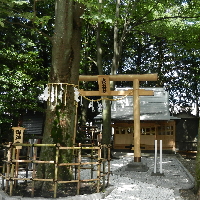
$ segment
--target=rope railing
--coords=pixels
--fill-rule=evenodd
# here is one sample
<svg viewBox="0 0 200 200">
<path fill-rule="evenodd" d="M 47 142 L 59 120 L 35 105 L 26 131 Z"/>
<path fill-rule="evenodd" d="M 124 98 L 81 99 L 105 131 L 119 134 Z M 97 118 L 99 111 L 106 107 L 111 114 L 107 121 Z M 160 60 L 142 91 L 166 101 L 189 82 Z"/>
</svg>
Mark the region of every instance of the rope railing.
<svg viewBox="0 0 200 200">
<path fill-rule="evenodd" d="M 53 197 L 56 198 L 57 196 L 58 184 L 71 183 L 77 183 L 76 191 L 76 195 L 80 194 L 81 182 L 96 182 L 96 192 L 100 192 L 100 190 L 105 188 L 109 183 L 110 167 L 110 145 L 89 146 L 83 146 L 82 147 L 80 143 L 79 146 L 69 147 L 60 146 L 60 144 L 35 144 L 13 143 L 9 143 L 8 145 L 4 145 L 4 156 L 2 174 L 0 174 L 2 178 L 2 189 L 11 196 L 13 196 L 13 191 L 16 185 L 20 184 L 19 181 L 24 182 L 31 182 L 31 197 L 34 197 L 35 185 L 35 181 L 48 181 L 53 183 Z M 54 165 L 54 177 L 46 179 L 46 178 L 37 177 L 37 167 L 41 164 L 50 164 Z M 39 147 L 46 147 L 55 148 L 55 153 L 54 160 L 39 160 L 39 157 L 37 157 L 37 152 Z M 74 154 L 72 163 L 60 163 L 58 157 L 59 159 L 60 150 L 64 151 L 67 150 L 73 150 Z M 73 180 L 58 180 L 58 171 L 60 166 L 65 166 L 69 169 L 73 176 Z M 81 179 L 81 171 L 89 169 L 90 177 L 85 179 Z M 27 156 L 20 156 L 20 151 L 22 149 L 17 149 L 16 146 L 20 146 L 26 148 Z M 26 171 L 25 177 L 20 177 L 20 165 L 24 165 L 26 167 L 22 169 Z M 83 155 L 84 150 L 90 150 L 91 154 Z M 96 176 L 93 174 L 96 170 Z M 88 159 L 84 158 L 88 156 Z"/>
</svg>

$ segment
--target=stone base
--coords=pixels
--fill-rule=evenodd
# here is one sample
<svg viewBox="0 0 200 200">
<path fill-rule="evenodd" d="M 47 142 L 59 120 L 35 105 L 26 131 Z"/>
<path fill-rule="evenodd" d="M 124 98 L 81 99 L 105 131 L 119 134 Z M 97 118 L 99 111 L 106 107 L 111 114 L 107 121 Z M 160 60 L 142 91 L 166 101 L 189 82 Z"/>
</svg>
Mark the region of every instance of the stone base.
<svg viewBox="0 0 200 200">
<path fill-rule="evenodd" d="M 151 176 L 165 176 L 164 173 L 156 172 L 157 173 L 152 172 Z"/>
<path fill-rule="evenodd" d="M 130 171 L 143 172 L 147 172 L 149 170 L 149 166 L 148 168 L 147 165 L 141 162 L 132 162 L 130 163 L 126 166 L 125 171 Z"/>
<path fill-rule="evenodd" d="M 141 162 L 141 157 L 134 157 L 134 162 Z"/>
</svg>

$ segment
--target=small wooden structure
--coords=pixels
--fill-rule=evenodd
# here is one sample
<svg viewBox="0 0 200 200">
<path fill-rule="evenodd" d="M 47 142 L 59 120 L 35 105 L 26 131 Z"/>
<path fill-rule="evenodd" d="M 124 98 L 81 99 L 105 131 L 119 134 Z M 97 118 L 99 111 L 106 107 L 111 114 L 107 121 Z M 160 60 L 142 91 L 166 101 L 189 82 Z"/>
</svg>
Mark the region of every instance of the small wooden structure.
<svg viewBox="0 0 200 200">
<path fill-rule="evenodd" d="M 175 136 L 176 124 L 170 115 L 169 111 L 168 98 L 168 92 L 165 91 L 164 88 L 145 88 L 148 90 L 154 90 L 154 96 L 146 96 L 140 97 L 140 121 L 141 119 L 140 128 L 140 141 L 141 149 L 150 150 L 154 149 L 154 140 L 163 140 L 163 149 L 168 150 L 175 150 Z M 133 105 L 133 101 L 131 97 L 127 97 L 121 101 L 117 101 L 112 104 L 112 119 L 113 123 L 112 126 L 114 129 L 114 138 L 113 145 L 114 149 L 125 149 L 130 148 L 134 151 L 134 142 L 132 142 L 134 139 L 134 133 L 133 126 L 135 122 L 132 115 L 131 109 Z M 128 90 L 128 88 L 119 88 L 116 90 Z M 113 98 L 119 98 L 118 96 Z"/>
<path fill-rule="evenodd" d="M 22 121 L 22 126 L 26 128 L 24 132 L 25 138 L 30 137 L 34 135 L 34 138 L 39 138 L 37 137 L 42 136 L 43 130 L 44 117 L 44 113 L 42 112 L 34 112 L 29 110 L 25 113 L 23 113 L 21 121 Z"/>
<path fill-rule="evenodd" d="M 140 130 L 141 134 L 140 139 L 141 137 L 141 149 L 146 150 L 153 150 L 154 148 L 154 141 L 157 140 L 162 140 L 163 142 L 163 149 L 166 150 L 175 150 L 175 121 L 163 121 L 156 120 L 158 121 L 142 121 L 140 125 Z M 117 122 L 112 125 L 114 129 L 114 135 L 113 148 L 116 149 L 129 149 L 127 148 L 134 150 L 134 144 L 130 141 L 133 141 L 134 135 L 133 125 L 134 123 L 130 121 L 131 122 Z"/>
<path fill-rule="evenodd" d="M 99 145 L 97 144 L 101 143 L 102 135 L 100 131 L 99 130 L 98 126 L 81 126 L 79 132 L 80 130 L 81 135 L 83 135 L 84 139 L 83 138 L 84 142 L 82 143 L 86 144 Z"/>
<path fill-rule="evenodd" d="M 195 116 L 190 113 L 183 111 L 175 115 L 174 116 L 178 118 L 176 121 L 176 147 L 179 152 L 184 151 L 197 151 L 197 142 L 198 134 L 199 118 Z"/>
</svg>

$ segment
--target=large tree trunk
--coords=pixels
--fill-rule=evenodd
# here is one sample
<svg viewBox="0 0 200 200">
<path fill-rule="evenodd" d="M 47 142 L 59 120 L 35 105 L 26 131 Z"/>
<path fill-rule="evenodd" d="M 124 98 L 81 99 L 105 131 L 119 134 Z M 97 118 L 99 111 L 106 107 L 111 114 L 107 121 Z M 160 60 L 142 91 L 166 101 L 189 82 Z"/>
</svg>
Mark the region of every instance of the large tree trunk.
<svg viewBox="0 0 200 200">
<path fill-rule="evenodd" d="M 104 105 L 102 115 L 103 122 L 102 139 L 102 144 L 107 144 L 107 145 L 111 143 L 110 138 L 111 140 L 111 110 L 110 101 L 108 100 L 102 100 L 102 104 Z M 97 25 L 97 60 L 97 65 L 99 74 L 102 75 L 104 74 L 103 70 L 102 61 L 102 49 L 100 33 L 101 31 L 101 24 L 100 21 Z M 101 8 L 103 1 L 101 0 L 99 0 L 99 13 L 101 14 L 102 10 L 102 6 Z"/>
<path fill-rule="evenodd" d="M 66 86 L 66 98 L 65 102 L 59 102 L 55 105 L 56 104 L 48 104 L 46 112 L 46 118 L 43 139 L 42 143 L 46 144 L 59 143 L 64 146 L 72 146 L 74 137 L 74 128 L 76 124 L 76 107 L 74 99 L 74 85 L 78 84 L 79 71 L 80 55 L 81 29 L 80 17 L 82 13 L 83 9 L 81 9 L 80 4 L 76 3 L 71 0 L 57 0 L 55 6 L 55 28 L 54 35 L 52 41 L 52 66 L 49 79 L 49 83 L 67 83 L 72 85 Z M 45 178 L 53 178 L 53 164 L 45 164 L 40 166 L 39 164 L 37 176 Z M 48 147 L 44 147 L 41 149 L 40 160 L 50 160 L 54 159 L 54 152 L 52 148 Z M 71 162 L 72 158 L 72 153 L 70 152 L 62 151 L 59 158 L 61 162 Z M 70 178 L 69 174 L 67 169 L 59 167 L 59 179 L 66 178 Z M 51 185 L 47 182 L 43 182 L 42 188 L 45 192 Z"/>
<path fill-rule="evenodd" d="M 103 100 L 103 104 L 104 106 L 102 116 L 103 121 L 102 140 L 102 144 L 107 144 L 107 145 L 111 144 L 111 136 L 112 132 L 111 125 L 111 104 L 109 100 Z M 119 44 L 118 39 L 118 26 L 117 21 L 114 27 L 114 50 L 113 61 L 111 69 L 111 75 L 116 75 L 119 65 L 119 58 L 122 44 Z M 101 25 L 102 24 L 98 23 L 97 34 L 97 64 L 100 76 L 101 75 L 105 73 L 103 73 L 102 60 L 102 54 L 100 36 Z M 117 0 L 116 3 L 116 17 L 118 20 L 119 16 L 119 10 L 120 0 Z M 114 82 L 112 82 L 110 88 L 112 90 L 114 90 L 115 87 Z M 99 0 L 99 3 L 102 3 L 102 0 Z M 109 97 L 110 99 L 113 97 Z"/>
<path fill-rule="evenodd" d="M 103 119 L 103 132 L 102 143 L 105 144 L 111 144 L 111 136 L 112 132 L 111 123 L 111 104 L 109 100 L 104 100 L 104 104 L 105 108 L 104 107 L 102 115 Z M 118 40 L 118 26 L 117 21 L 114 27 L 114 50 L 113 61 L 111 69 L 111 75 L 116 75 L 119 65 L 119 49 L 120 51 Z M 116 3 L 116 15 L 115 13 L 117 20 L 119 17 L 119 10 L 120 0 L 117 0 Z M 111 82 L 110 89 L 113 90 L 115 89 L 115 83 L 113 82 Z M 109 99 L 114 98 L 110 96 Z"/>
</svg>

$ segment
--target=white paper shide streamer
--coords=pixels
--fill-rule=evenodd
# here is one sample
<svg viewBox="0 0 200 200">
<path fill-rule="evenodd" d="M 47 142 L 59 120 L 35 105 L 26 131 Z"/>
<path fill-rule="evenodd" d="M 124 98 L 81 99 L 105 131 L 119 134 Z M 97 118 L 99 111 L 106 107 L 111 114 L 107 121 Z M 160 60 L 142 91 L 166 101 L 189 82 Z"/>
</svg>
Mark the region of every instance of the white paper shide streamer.
<svg viewBox="0 0 200 200">
<path fill-rule="evenodd" d="M 89 103 L 88 108 L 92 108 L 92 112 L 95 112 L 95 109 L 93 104 L 93 100 Z"/>
<path fill-rule="evenodd" d="M 79 93 L 78 89 L 74 87 L 74 98 L 76 102 L 77 102 L 81 101 L 79 99 Z"/>
<path fill-rule="evenodd" d="M 103 111 L 103 107 L 101 103 L 100 102 L 96 102 L 98 103 L 98 112 L 102 112 Z"/>
<path fill-rule="evenodd" d="M 41 94 L 39 98 L 40 100 L 47 101 L 52 105 L 52 104 L 56 106 L 57 105 L 60 103 L 64 103 L 66 105 L 67 92 L 67 88 L 68 84 L 60 83 L 50 83 L 52 84 L 48 84 L 43 93 L 44 94 Z M 78 88 L 74 87 L 74 100 L 77 102 L 79 102 L 79 93 Z"/>
</svg>

